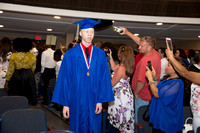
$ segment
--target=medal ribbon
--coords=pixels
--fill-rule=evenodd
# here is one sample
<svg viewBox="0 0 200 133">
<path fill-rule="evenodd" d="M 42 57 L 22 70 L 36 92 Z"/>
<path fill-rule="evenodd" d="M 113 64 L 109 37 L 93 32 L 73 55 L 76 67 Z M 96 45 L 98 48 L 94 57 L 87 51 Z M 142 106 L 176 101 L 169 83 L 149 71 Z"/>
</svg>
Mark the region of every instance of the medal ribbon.
<svg viewBox="0 0 200 133">
<path fill-rule="evenodd" d="M 85 53 L 83 48 L 82 45 L 79 45 L 81 46 L 82 53 L 83 53 L 86 64 L 87 68 L 89 69 L 91 61 L 93 50 L 93 45 L 91 51 L 89 58 L 89 63 L 86 55 L 86 53 Z"/>
</svg>

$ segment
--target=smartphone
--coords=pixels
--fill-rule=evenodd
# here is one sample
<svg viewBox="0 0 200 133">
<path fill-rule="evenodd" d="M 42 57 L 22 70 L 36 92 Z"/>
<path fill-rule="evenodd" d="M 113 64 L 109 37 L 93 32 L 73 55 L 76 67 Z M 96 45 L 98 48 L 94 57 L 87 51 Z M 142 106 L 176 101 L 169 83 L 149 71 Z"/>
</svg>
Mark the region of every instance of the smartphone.
<svg viewBox="0 0 200 133">
<path fill-rule="evenodd" d="M 173 47 L 171 38 L 166 38 L 166 44 L 168 44 L 168 46 L 169 46 L 171 51 L 173 51 Z"/>
<path fill-rule="evenodd" d="M 148 63 L 148 67 L 152 72 L 152 68 L 151 61 L 146 62 Z"/>
<path fill-rule="evenodd" d="M 123 31 L 121 28 L 114 26 L 113 29 L 116 33 L 117 32 L 122 33 Z"/>
<path fill-rule="evenodd" d="M 107 53 L 111 53 L 110 52 L 109 48 L 106 47 L 103 49 L 106 54 L 107 57 Z"/>
</svg>

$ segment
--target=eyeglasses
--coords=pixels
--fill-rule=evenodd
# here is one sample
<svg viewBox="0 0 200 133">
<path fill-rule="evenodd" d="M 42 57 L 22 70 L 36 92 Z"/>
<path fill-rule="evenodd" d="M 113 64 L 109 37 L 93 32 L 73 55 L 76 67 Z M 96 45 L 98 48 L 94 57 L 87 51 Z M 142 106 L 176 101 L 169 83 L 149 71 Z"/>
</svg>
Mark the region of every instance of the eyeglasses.
<svg viewBox="0 0 200 133">
<path fill-rule="evenodd" d="M 151 38 L 147 36 L 145 36 L 144 39 L 149 43 L 151 43 L 151 40 L 150 42 Z"/>
<path fill-rule="evenodd" d="M 148 36 L 146 36 L 145 35 L 144 40 L 146 40 L 146 42 L 148 42 L 151 46 L 152 44 L 152 38 Z"/>
</svg>

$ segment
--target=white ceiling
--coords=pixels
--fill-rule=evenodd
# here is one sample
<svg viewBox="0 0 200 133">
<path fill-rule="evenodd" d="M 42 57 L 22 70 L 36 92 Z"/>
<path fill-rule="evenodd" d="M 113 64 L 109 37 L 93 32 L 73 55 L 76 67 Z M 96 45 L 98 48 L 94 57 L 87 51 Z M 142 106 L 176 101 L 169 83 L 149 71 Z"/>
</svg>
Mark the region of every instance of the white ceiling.
<svg viewBox="0 0 200 133">
<path fill-rule="evenodd" d="M 11 10 L 7 7 L 3 7 L 1 3 L 0 8 L 5 13 L 0 14 L 0 25 L 4 25 L 4 27 L 0 28 L 0 32 L 9 33 L 21 33 L 38 34 L 36 35 L 43 34 L 49 34 L 46 28 L 50 28 L 53 30 L 51 34 L 64 36 L 68 33 L 75 34 L 76 30 L 76 26 L 73 23 L 82 19 L 82 18 L 76 16 L 73 17 L 69 15 L 64 16 L 61 12 L 60 14 L 56 13 L 57 15 L 61 15 L 62 18 L 59 20 L 54 19 L 52 13 L 46 14 L 43 13 L 39 14 L 40 10 L 33 14 L 22 9 L 20 11 L 16 9 Z M 155 38 L 159 41 L 160 40 L 164 40 L 165 37 L 169 37 L 175 40 L 200 40 L 199 36 L 200 36 L 200 18 L 176 18 L 176 21 L 169 21 L 175 18 L 168 18 L 164 17 L 160 18 L 154 18 L 154 23 L 151 19 L 150 22 L 146 22 L 149 18 L 153 19 L 149 16 L 142 18 L 143 21 L 137 20 L 132 21 L 120 18 L 115 19 L 114 26 L 119 26 L 126 27 L 130 32 L 135 33 L 139 33 L 140 36 L 151 36 Z M 119 34 L 114 32 L 113 31 L 112 27 L 102 31 L 95 31 L 95 38 L 99 39 L 108 40 L 122 40 L 129 38 L 126 36 L 119 36 Z M 103 18 L 108 19 L 108 16 L 101 15 L 91 17 L 93 18 Z M 163 25 L 159 26 L 156 25 L 155 22 L 160 22 L 163 21 Z M 82 15 L 83 18 L 88 16 L 86 15 L 84 16 Z M 193 19 L 195 19 L 195 23 L 193 23 Z M 114 17 L 117 14 L 113 14 Z M 41 7 L 37 9 L 42 9 Z M 191 24 L 190 22 L 191 19 Z"/>
</svg>

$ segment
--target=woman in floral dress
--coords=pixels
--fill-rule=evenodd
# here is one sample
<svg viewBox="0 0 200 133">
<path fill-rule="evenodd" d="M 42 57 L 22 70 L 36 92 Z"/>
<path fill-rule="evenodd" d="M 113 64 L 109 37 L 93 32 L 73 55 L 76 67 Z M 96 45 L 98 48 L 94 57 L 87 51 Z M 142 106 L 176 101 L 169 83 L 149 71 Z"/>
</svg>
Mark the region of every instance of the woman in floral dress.
<svg viewBox="0 0 200 133">
<path fill-rule="evenodd" d="M 193 115 L 193 124 L 195 133 L 197 132 L 197 128 L 200 127 L 200 84 L 198 84 L 192 83 L 191 88 L 191 96 L 190 103 Z M 199 53 L 195 56 L 194 60 L 195 64 L 194 64 L 188 69 L 191 71 L 200 73 L 200 53 Z"/>
<path fill-rule="evenodd" d="M 9 66 L 9 59 L 12 53 L 11 50 L 12 52 L 11 45 L 11 40 L 9 38 L 5 37 L 3 38 L 2 38 L 0 46 L 0 96 L 6 96 L 7 94 L 7 92 L 4 87 L 6 80 L 6 76 L 7 70 Z"/>
<path fill-rule="evenodd" d="M 134 65 L 134 58 L 133 49 L 129 46 L 121 46 L 118 52 L 118 57 L 120 62 L 119 65 L 116 65 L 113 60 L 111 50 L 109 55 L 110 57 L 110 61 L 111 67 L 114 72 L 112 74 L 112 78 L 111 83 L 112 81 L 113 90 L 115 98 L 115 101 L 109 103 L 108 108 L 108 118 L 110 122 L 115 128 L 119 129 L 120 133 L 133 133 L 134 131 L 134 97 L 129 83 L 130 79 L 131 74 L 132 76 Z"/>
</svg>

